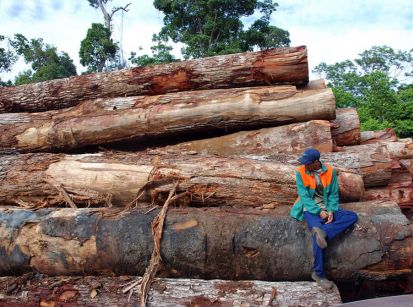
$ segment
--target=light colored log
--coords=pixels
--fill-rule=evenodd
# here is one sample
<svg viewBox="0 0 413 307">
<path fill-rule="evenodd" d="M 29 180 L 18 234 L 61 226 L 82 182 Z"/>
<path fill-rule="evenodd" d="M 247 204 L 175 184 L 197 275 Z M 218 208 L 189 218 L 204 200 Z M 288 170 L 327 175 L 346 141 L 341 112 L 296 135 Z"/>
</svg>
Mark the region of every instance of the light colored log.
<svg viewBox="0 0 413 307">
<path fill-rule="evenodd" d="M 189 208 L 183 209 L 170 209 L 166 218 L 161 246 L 162 267 L 157 274 L 161 277 L 195 277 L 237 280 L 253 279 L 266 280 L 309 280 L 312 269 L 312 237 L 305 223 L 300 223 L 289 216 L 290 207 L 284 206 L 268 212 L 250 209 Z M 144 274 L 153 247 L 151 224 L 159 209 L 146 214 L 144 210 L 121 211 L 110 209 L 43 209 L 34 211 L 22 209 L 0 208 L 0 275 L 17 274 L 30 271 L 54 275 L 65 274 L 94 274 L 100 272 L 123 274 Z M 413 266 L 413 246 L 412 227 L 395 202 L 377 202 L 344 204 L 343 208 L 357 212 L 360 219 L 354 227 L 330 243 L 326 251 L 326 274 L 333 280 L 384 279 L 411 275 Z"/>
<path fill-rule="evenodd" d="M 52 206 L 67 203 L 54 185 L 50 184 L 51 180 L 62 187 L 77 206 L 94 205 L 106 205 L 110 199 L 112 205 L 123 206 L 129 204 L 143 191 L 139 201 L 156 201 L 163 202 L 174 182 L 179 182 L 178 192 L 189 192 L 189 196 L 181 202 L 199 206 L 216 206 L 220 205 L 271 208 L 281 205 L 290 205 L 296 200 L 295 166 L 284 162 L 262 161 L 245 158 L 198 156 L 189 156 L 168 154 L 118 153 L 107 152 L 99 154 L 71 155 L 55 154 L 25 154 L 14 156 L 0 156 L 0 202 L 25 206 Z M 341 199 L 360 199 L 364 189 L 362 178 L 359 175 L 348 173 L 340 190 Z"/>
<path fill-rule="evenodd" d="M 205 89 L 252 86 L 274 84 L 300 84 L 305 85 L 308 81 L 308 73 L 307 50 L 305 46 L 273 49 L 262 51 L 225 55 L 167 64 L 127 69 L 104 73 L 90 74 L 32 84 L 13 87 L 3 87 L 0 91 L 0 113 L 9 112 L 36 112 L 69 107 L 87 99 L 141 95 L 156 95 L 171 92 Z"/>
<path fill-rule="evenodd" d="M 283 126 L 250 131 L 243 131 L 218 137 L 181 143 L 163 148 L 169 153 L 190 153 L 195 154 L 227 156 L 246 154 L 262 155 L 277 154 L 301 154 L 307 147 L 314 147 L 323 153 L 332 151 L 332 145 L 330 125 L 328 121 L 315 120 L 309 122 L 286 125 Z"/>
<path fill-rule="evenodd" d="M 332 131 L 332 135 L 333 141 L 336 146 L 343 146 L 356 145 L 360 144 L 360 122 L 359 117 L 357 111 L 353 108 L 346 108 L 342 109 L 336 109 L 336 119 L 332 121 L 333 126 Z"/>
<path fill-rule="evenodd" d="M 389 128 L 386 129 L 377 131 L 362 131 L 361 134 L 361 144 L 369 144 L 378 142 L 383 141 L 389 141 L 394 142 L 392 141 L 397 141 L 397 136 L 393 129 Z"/>
<path fill-rule="evenodd" d="M 302 281 L 292 282 L 238 281 L 214 280 L 156 278 L 150 291 L 147 306 L 161 307 L 190 306 L 306 306 L 333 306 L 341 303 L 340 294 L 336 286 L 331 290 L 327 291 L 318 286 L 315 282 Z M 59 276 L 61 277 L 43 277 L 39 280 L 35 279 L 29 279 L 23 284 L 20 277 L 5 277 L 0 283 L 0 293 L 4 293 L 0 303 L 12 305 L 37 306 L 40 302 L 40 306 L 57 306 L 63 304 L 94 306 L 139 306 L 139 293 L 135 291 L 128 302 L 128 295 L 121 294 L 118 290 L 128 281 L 132 279 L 132 276 L 114 277 L 91 276 L 81 277 Z M 19 284 L 18 290 L 13 291 L 14 295 L 10 295 L 6 293 L 10 286 Z"/>
<path fill-rule="evenodd" d="M 171 137 L 199 132 L 240 130 L 244 128 L 254 127 L 273 126 L 316 119 L 332 119 L 335 115 L 335 99 L 330 89 L 297 91 L 293 86 L 267 87 L 183 92 L 156 96 L 145 96 L 103 99 L 85 102 L 73 108 L 42 113 L 0 114 L 0 128 L 3 132 L 0 136 L 0 151 L 10 152 L 12 150 L 23 152 L 57 150 L 65 150 L 120 141 L 128 141 L 132 139 L 136 145 L 161 137 Z"/>
</svg>

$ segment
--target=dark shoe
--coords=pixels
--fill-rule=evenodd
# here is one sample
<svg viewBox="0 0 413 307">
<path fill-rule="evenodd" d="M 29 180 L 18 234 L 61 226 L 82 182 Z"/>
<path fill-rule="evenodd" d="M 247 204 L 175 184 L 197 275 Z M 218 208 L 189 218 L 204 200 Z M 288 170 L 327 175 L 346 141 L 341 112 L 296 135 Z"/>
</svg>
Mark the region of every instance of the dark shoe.
<svg viewBox="0 0 413 307">
<path fill-rule="evenodd" d="M 327 246 L 326 235 L 324 231 L 321 228 L 317 227 L 313 227 L 312 230 L 312 234 L 314 234 L 316 239 L 317 244 L 320 248 L 325 249 Z"/>
<path fill-rule="evenodd" d="M 326 278 L 324 277 L 320 277 L 314 272 L 313 271 L 311 276 L 313 280 L 317 282 L 318 285 L 322 287 L 322 288 L 327 290 L 332 288 L 333 287 L 333 283 Z"/>
</svg>

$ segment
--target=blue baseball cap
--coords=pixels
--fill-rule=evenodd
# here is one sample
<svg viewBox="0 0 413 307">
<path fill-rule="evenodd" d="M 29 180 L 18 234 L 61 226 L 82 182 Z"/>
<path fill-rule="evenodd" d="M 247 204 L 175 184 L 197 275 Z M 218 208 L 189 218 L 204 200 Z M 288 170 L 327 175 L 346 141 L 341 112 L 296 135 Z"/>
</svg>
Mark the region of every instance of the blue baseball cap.
<svg viewBox="0 0 413 307">
<path fill-rule="evenodd" d="M 302 155 L 298 160 L 301 164 L 307 165 L 312 163 L 315 161 L 320 159 L 320 152 L 314 148 L 307 148 Z"/>
</svg>

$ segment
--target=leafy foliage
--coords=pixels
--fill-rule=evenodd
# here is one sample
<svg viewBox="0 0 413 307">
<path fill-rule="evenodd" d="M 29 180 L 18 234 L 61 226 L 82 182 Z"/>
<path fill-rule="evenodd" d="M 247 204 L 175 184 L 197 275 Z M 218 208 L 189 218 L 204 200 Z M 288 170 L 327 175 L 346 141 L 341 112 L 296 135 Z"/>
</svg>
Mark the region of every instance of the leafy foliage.
<svg viewBox="0 0 413 307">
<path fill-rule="evenodd" d="M 181 49 L 185 58 L 197 58 L 215 55 L 249 51 L 255 48 L 264 49 L 272 47 L 288 46 L 290 42 L 288 32 L 269 24 L 271 15 L 279 5 L 271 0 L 198 0 L 194 1 L 172 0 L 154 0 L 154 6 L 165 14 L 163 27 L 159 35 L 164 39 L 170 38 L 175 42 L 180 42 L 186 45 Z M 256 13 L 260 13 L 261 17 L 254 21 L 246 31 L 241 18 L 250 16 Z"/>
<path fill-rule="evenodd" d="M 88 67 L 88 72 L 100 72 L 104 70 L 105 64 L 109 61 L 115 61 L 118 47 L 113 41 L 110 36 L 111 36 L 110 30 L 103 25 L 98 23 L 92 23 L 92 27 L 88 29 L 87 34 L 85 39 L 81 41 L 81 45 L 79 53 L 80 61 L 82 65 Z"/>
<path fill-rule="evenodd" d="M 170 46 L 166 45 L 166 42 L 158 35 L 154 33 L 152 40 L 156 44 L 151 47 L 152 52 L 152 56 L 144 55 L 140 56 L 136 56 L 136 53 L 134 52 L 131 53 L 131 57 L 129 59 L 131 62 L 139 67 L 150 65 L 161 64 L 173 62 L 178 61 L 170 52 L 174 49 Z"/>
<path fill-rule="evenodd" d="M 0 45 L 0 72 L 5 72 L 10 71 L 12 66 L 15 62 L 17 58 L 15 54 L 12 50 L 7 50 Z M 6 39 L 4 36 L 0 35 L 0 43 Z"/>
<path fill-rule="evenodd" d="M 16 78 L 15 85 L 38 82 L 72 76 L 77 74 L 75 65 L 74 65 L 72 60 L 66 52 L 62 52 L 58 53 L 56 47 L 44 43 L 42 38 L 28 40 L 26 37 L 21 34 L 15 34 L 14 38 L 9 42 L 14 47 L 15 51 L 19 56 L 23 56 L 26 63 L 31 64 L 31 69 L 20 73 Z"/>
<path fill-rule="evenodd" d="M 338 107 L 356 107 L 360 117 L 362 130 L 377 130 L 391 127 L 402 137 L 413 136 L 413 87 L 412 83 L 413 63 L 413 51 L 397 51 L 387 46 L 375 46 L 361 53 L 358 58 L 353 61 L 348 60 L 330 65 L 322 62 L 312 71 L 327 80 L 335 95 Z"/>
</svg>

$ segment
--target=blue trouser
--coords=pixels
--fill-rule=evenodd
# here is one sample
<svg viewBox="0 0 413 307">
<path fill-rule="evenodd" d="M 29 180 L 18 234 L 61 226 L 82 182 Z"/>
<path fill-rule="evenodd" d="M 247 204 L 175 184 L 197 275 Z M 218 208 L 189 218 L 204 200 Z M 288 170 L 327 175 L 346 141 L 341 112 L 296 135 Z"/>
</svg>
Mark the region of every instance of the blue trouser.
<svg viewBox="0 0 413 307">
<path fill-rule="evenodd" d="M 357 222 L 358 218 L 356 213 L 349 211 L 340 209 L 334 213 L 334 219 L 332 223 L 326 224 L 324 220 L 318 215 L 312 214 L 308 212 L 309 211 L 304 212 L 304 218 L 310 230 L 314 227 L 318 227 L 326 233 L 328 241 L 332 239 L 338 235 L 343 232 Z M 314 270 L 319 277 L 325 277 L 324 266 L 324 250 L 318 246 L 314 234 L 312 238 L 314 258 Z"/>
</svg>

